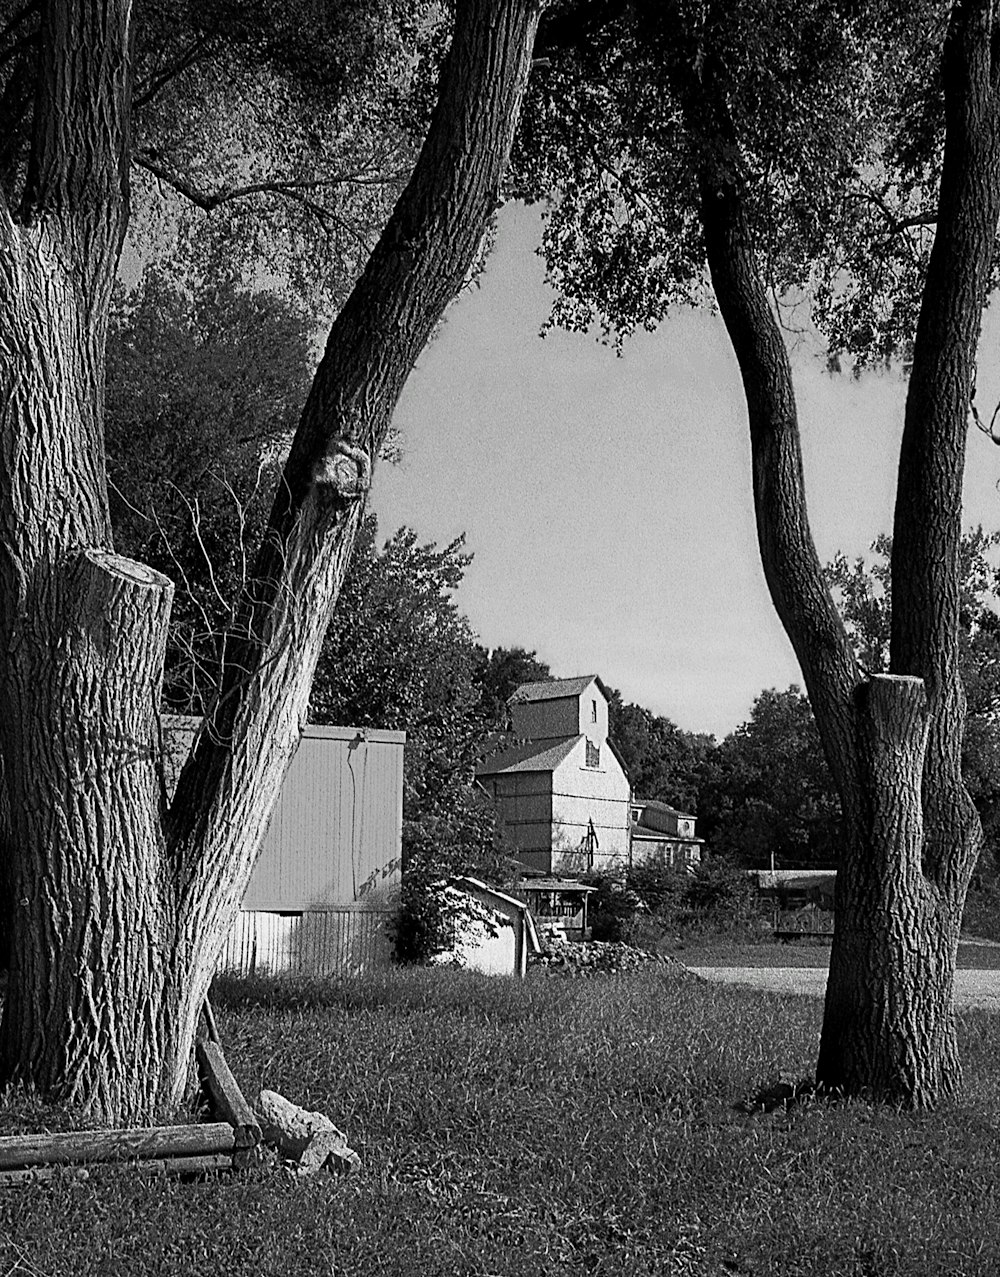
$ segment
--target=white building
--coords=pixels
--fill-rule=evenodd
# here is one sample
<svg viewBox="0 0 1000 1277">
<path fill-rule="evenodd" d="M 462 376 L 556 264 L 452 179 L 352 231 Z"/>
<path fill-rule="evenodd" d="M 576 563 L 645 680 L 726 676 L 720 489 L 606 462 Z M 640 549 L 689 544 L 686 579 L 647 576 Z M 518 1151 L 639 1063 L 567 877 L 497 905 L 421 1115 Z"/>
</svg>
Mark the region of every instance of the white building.
<svg viewBox="0 0 1000 1277">
<path fill-rule="evenodd" d="M 529 869 L 552 875 L 623 870 L 629 862 L 630 834 L 630 785 L 622 761 L 608 735 L 608 694 L 597 675 L 524 684 L 509 698 L 515 734 L 523 741 L 479 765 L 477 778 L 497 803 L 518 859 Z"/>
</svg>

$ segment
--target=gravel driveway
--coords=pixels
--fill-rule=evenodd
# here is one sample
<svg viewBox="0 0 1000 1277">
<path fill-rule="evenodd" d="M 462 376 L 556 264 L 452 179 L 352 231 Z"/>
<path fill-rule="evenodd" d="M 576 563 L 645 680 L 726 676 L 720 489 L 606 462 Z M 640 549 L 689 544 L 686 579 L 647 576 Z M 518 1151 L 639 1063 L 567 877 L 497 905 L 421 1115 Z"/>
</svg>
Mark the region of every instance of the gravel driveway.
<svg viewBox="0 0 1000 1277">
<path fill-rule="evenodd" d="M 827 972 L 825 967 L 808 968 L 691 967 L 692 971 L 711 981 L 749 986 L 766 992 L 802 994 L 822 997 L 825 991 Z M 957 970 L 956 975 L 956 1006 L 961 1009 L 979 1008 L 1000 1011 L 1000 970 Z"/>
</svg>

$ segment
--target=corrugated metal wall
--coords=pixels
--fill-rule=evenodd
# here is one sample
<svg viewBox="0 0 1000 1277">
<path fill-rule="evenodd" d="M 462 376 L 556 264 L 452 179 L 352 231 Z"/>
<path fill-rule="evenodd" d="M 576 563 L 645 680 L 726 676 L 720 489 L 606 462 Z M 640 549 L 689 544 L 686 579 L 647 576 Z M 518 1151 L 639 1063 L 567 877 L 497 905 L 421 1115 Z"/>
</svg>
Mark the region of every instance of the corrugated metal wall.
<svg viewBox="0 0 1000 1277">
<path fill-rule="evenodd" d="M 244 910 L 302 911 L 321 906 L 383 901 L 400 882 L 404 733 L 349 728 L 310 726 L 305 729 L 285 782 L 244 900 Z"/>
<path fill-rule="evenodd" d="M 252 974 L 326 976 L 336 974 L 355 974 L 388 967 L 392 960 L 392 941 L 388 927 L 394 911 L 386 908 L 315 909 L 298 915 L 244 911 L 240 913 L 223 950 L 218 970 Z"/>
<path fill-rule="evenodd" d="M 286 777 L 234 929 L 227 941 L 220 969 L 285 971 L 306 974 L 322 974 L 387 965 L 392 947 L 385 925 L 401 879 L 402 784 L 405 733 L 310 724 L 306 727 Z M 170 788 L 191 744 L 198 720 L 164 717 Z"/>
</svg>

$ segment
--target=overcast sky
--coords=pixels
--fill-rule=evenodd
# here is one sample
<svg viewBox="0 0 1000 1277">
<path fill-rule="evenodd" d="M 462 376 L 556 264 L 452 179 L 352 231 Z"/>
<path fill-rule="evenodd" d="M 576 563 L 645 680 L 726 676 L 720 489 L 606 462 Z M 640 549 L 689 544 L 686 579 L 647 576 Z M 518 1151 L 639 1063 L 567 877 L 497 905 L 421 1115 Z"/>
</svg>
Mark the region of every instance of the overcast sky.
<svg viewBox="0 0 1000 1277">
<path fill-rule="evenodd" d="M 594 672 L 631 699 L 687 729 L 724 735 L 747 718 L 754 698 L 763 688 L 801 682 L 798 665 L 767 595 L 754 534 L 746 413 L 736 366 L 721 320 L 705 312 L 678 312 L 654 334 L 637 334 L 619 357 L 592 337 L 558 332 L 537 336 L 551 303 L 538 246 L 539 211 L 511 205 L 501 213 L 497 244 L 479 285 L 454 304 L 439 335 L 417 364 L 396 415 L 403 451 L 402 464 L 377 471 L 372 499 L 383 537 L 407 523 L 425 540 L 446 542 L 463 531 L 475 556 L 457 600 L 485 644 L 534 648 L 559 677 Z M 877 533 L 891 530 L 894 480 L 905 388 L 901 378 L 886 374 L 854 379 L 828 375 L 816 353 L 801 348 L 794 358 L 812 527 L 821 558 L 864 552 Z M 966 521 L 1000 528 L 1000 449 L 974 431 L 966 480 Z M 1000 324 L 989 324 L 980 354 L 979 410 L 1000 398 L 1000 367 L 994 356 Z"/>
</svg>

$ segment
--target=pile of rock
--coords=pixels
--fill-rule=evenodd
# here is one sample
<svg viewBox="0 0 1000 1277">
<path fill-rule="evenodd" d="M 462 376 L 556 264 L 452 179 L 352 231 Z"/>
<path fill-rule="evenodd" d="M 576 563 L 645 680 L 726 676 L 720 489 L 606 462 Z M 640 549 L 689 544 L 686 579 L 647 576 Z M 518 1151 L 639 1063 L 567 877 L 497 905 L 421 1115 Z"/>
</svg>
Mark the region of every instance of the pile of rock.
<svg viewBox="0 0 1000 1277">
<path fill-rule="evenodd" d="M 687 970 L 680 962 L 669 956 L 634 947 L 624 943 L 595 941 L 575 942 L 568 940 L 561 928 L 552 928 L 543 930 L 539 936 L 542 952 L 534 960 L 535 964 L 549 971 L 573 976 L 636 971 L 658 966 L 674 968 L 681 973 Z"/>
</svg>

